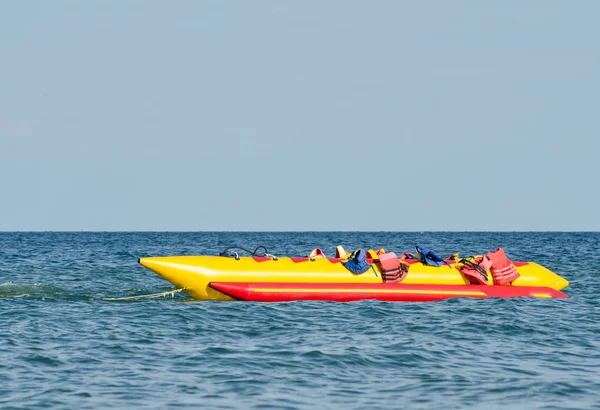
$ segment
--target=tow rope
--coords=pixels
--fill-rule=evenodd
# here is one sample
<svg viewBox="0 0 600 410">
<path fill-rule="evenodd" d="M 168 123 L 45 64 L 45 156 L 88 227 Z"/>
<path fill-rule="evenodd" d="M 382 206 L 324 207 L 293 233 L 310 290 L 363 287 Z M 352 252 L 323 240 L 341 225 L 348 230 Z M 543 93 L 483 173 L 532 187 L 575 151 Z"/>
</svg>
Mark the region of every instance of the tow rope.
<svg viewBox="0 0 600 410">
<path fill-rule="evenodd" d="M 125 297 L 103 298 L 103 300 L 114 301 L 134 300 L 153 299 L 162 297 L 166 297 L 170 295 L 173 298 L 176 292 L 177 293 L 183 292 L 186 288 L 179 288 L 164 292 L 161 293 L 141 295 L 135 296 Z"/>
</svg>

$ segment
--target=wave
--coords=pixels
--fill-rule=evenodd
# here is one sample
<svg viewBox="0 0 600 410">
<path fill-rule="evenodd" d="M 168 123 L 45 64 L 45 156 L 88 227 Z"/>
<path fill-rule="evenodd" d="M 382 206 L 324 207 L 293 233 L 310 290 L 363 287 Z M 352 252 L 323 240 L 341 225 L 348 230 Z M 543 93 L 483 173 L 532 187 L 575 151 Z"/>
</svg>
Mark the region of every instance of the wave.
<svg viewBox="0 0 600 410">
<path fill-rule="evenodd" d="M 37 300 L 70 300 L 89 301 L 93 300 L 112 301 L 142 301 L 150 299 L 179 300 L 185 299 L 187 295 L 181 295 L 179 291 L 170 290 L 165 292 L 158 293 L 150 291 L 146 289 L 126 289 L 118 296 L 110 296 L 102 294 L 89 295 L 85 295 L 69 292 L 55 286 L 44 284 L 25 284 L 9 282 L 0 283 L 0 299 L 5 298 L 25 298 Z"/>
<path fill-rule="evenodd" d="M 36 298 L 45 297 L 76 297 L 78 296 L 54 286 L 45 284 L 24 284 L 9 282 L 5 283 L 0 283 L 0 298 L 11 298 L 32 297 Z"/>
</svg>

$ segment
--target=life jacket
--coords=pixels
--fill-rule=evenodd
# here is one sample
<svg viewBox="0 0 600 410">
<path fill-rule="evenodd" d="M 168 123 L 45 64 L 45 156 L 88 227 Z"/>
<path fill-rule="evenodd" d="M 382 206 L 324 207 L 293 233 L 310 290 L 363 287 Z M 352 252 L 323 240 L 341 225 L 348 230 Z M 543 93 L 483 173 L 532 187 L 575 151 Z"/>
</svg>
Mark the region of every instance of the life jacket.
<svg viewBox="0 0 600 410">
<path fill-rule="evenodd" d="M 483 285 L 489 285 L 489 278 L 487 272 L 490 268 L 492 264 L 491 260 L 484 256 L 480 256 L 478 257 L 472 257 L 463 259 L 458 262 L 463 265 L 460 265 L 456 267 L 470 282 Z"/>
<path fill-rule="evenodd" d="M 495 252 L 488 252 L 487 257 L 492 261 L 491 272 L 495 284 L 502 285 L 510 283 L 517 279 L 520 275 L 511 261 L 507 258 L 503 249 L 498 247 Z"/>
<path fill-rule="evenodd" d="M 404 262 L 399 260 L 397 256 L 394 252 L 387 252 L 379 255 L 379 259 L 380 267 L 382 278 L 384 283 L 389 282 L 393 282 L 397 283 L 402 281 L 406 276 L 408 272 L 409 268 L 408 264 Z"/>
<path fill-rule="evenodd" d="M 350 255 L 347 261 L 340 262 L 350 271 L 355 274 L 361 274 L 365 272 L 371 268 L 371 266 L 366 260 L 367 252 L 362 249 L 358 249 Z"/>
<path fill-rule="evenodd" d="M 424 247 L 416 246 L 416 251 L 422 264 L 424 265 L 435 266 L 439 267 L 445 264 L 451 268 L 450 264 L 443 259 L 434 254 L 432 251 Z"/>
</svg>

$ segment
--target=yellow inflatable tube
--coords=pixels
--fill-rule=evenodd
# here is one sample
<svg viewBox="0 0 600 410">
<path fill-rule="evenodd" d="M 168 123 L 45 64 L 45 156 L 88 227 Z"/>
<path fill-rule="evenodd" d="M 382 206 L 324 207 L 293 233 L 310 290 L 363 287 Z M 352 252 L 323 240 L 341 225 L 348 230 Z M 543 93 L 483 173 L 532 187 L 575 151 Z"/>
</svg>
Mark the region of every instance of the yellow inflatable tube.
<svg viewBox="0 0 600 410">
<path fill-rule="evenodd" d="M 257 282 L 290 283 L 383 283 L 377 264 L 372 264 L 373 268 L 360 275 L 351 274 L 341 263 L 324 258 L 309 260 L 305 258 L 264 258 L 242 257 L 238 258 L 215 256 L 171 256 L 169 257 L 152 257 L 139 259 L 139 263 L 157 274 L 178 288 L 185 288 L 185 292 L 194 299 L 203 300 L 232 300 L 232 298 L 210 287 L 210 282 Z M 446 285 L 466 285 L 470 282 L 453 266 L 431 267 L 417 262 L 411 264 L 409 272 L 401 284 Z M 515 263 L 520 276 L 511 286 L 548 287 L 559 291 L 568 285 L 568 281 L 542 266 L 535 263 L 530 262 L 523 264 Z"/>
</svg>

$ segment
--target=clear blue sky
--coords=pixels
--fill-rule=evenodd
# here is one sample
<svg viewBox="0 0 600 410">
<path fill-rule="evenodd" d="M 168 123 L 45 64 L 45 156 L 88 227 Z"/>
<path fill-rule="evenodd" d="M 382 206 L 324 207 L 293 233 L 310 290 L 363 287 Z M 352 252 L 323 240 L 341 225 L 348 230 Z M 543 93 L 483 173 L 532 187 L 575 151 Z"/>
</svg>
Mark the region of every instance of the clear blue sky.
<svg viewBox="0 0 600 410">
<path fill-rule="evenodd" d="M 372 1 L 54 1 L 5 1 L 0 3 L 0 230 L 600 230 L 599 156 L 600 152 L 600 1 Z"/>
</svg>

